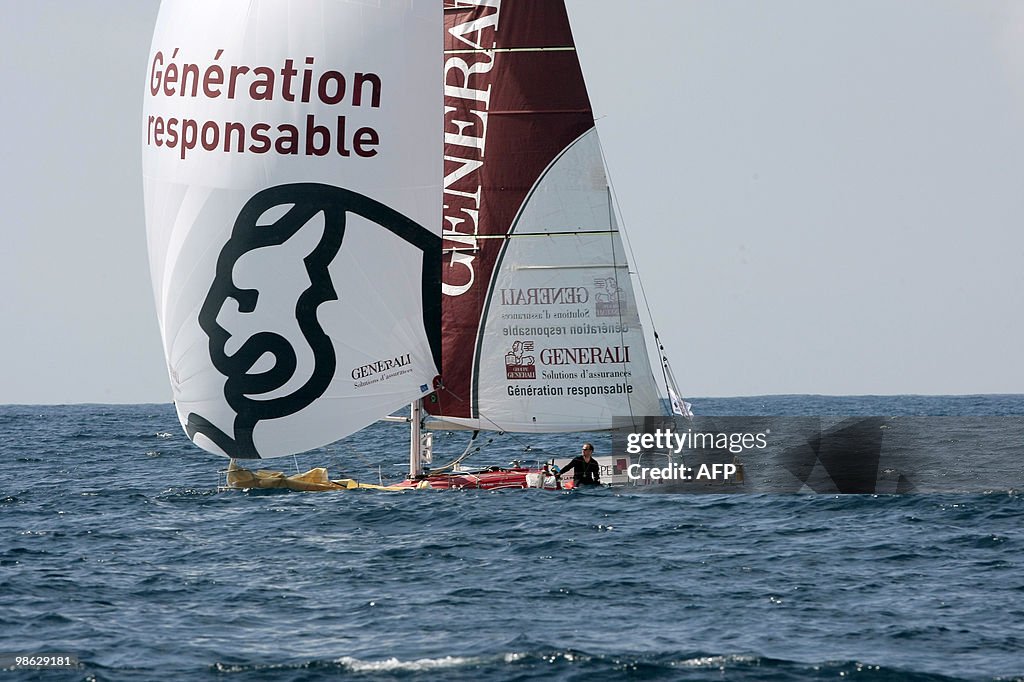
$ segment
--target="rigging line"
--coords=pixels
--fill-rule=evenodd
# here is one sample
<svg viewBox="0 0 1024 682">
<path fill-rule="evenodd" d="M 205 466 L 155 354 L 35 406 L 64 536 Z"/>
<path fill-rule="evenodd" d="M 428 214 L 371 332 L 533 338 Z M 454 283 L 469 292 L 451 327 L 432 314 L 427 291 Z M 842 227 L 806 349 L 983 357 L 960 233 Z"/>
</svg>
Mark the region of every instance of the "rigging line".
<svg viewBox="0 0 1024 682">
<path fill-rule="evenodd" d="M 478 419 L 485 420 L 492 426 L 493 426 L 495 431 L 505 434 L 509 434 L 510 433 L 495 422 L 481 413 L 479 413 Z M 442 385 L 442 389 L 460 403 L 465 403 L 466 401 L 445 386 Z"/>
<path fill-rule="evenodd" d="M 668 361 L 666 356 L 662 349 L 663 349 L 660 338 L 656 331 L 653 331 L 656 347 L 658 351 L 659 359 L 666 388 L 670 388 L 669 383 L 669 378 L 667 368 Z M 670 393 L 669 397 L 670 401 L 672 397 Z"/>
<path fill-rule="evenodd" d="M 617 209 L 620 215 L 622 214 L 621 205 L 619 204 L 612 180 L 609 165 L 602 145 L 598 145 L 608 179 L 608 187 L 609 195 L 611 200 L 609 209 L 613 211 Z M 635 272 L 642 296 L 644 302 L 644 306 L 652 323 L 652 331 L 654 331 L 654 319 L 651 313 L 649 303 L 638 267 Z M 624 229 L 620 229 L 623 235 L 626 248 L 628 252 L 628 256 L 636 263 L 636 258 L 632 248 L 628 233 Z"/>
<path fill-rule="evenodd" d="M 552 453 L 542 446 L 538 448 L 523 440 L 514 432 L 502 429 L 497 423 L 482 413 L 481 412 L 478 419 L 485 420 L 496 428 L 499 433 L 511 439 L 524 448 L 524 452 L 538 452 L 546 454 L 553 458 L 560 455 L 556 453 Z"/>
<path fill-rule="evenodd" d="M 372 469 L 375 466 L 379 466 L 372 463 L 365 457 L 353 446 L 349 443 L 343 443 L 344 447 L 349 450 L 357 456 L 364 464 Z"/>
<path fill-rule="evenodd" d="M 625 346 L 624 319 L 620 296 L 619 267 L 614 267 L 613 274 L 615 285 L 615 298 L 617 306 L 617 315 L 619 323 L 619 335 L 620 347 Z M 609 225 L 615 225 L 615 220 L 610 178 L 606 189 Z M 627 392 L 625 396 L 631 420 L 635 428 L 636 417 L 630 396 Z M 609 233 L 609 241 L 611 249 L 611 260 L 616 264 L 616 249 L 615 238 Z M 643 340 L 642 327 L 641 325 L 641 340 Z M 628 258 L 626 264 L 628 278 Z M 605 166 L 607 171 L 607 164 L 602 157 Z"/>
<path fill-rule="evenodd" d="M 494 442 L 494 436 L 490 437 L 483 445 L 479 445 L 474 450 L 472 447 L 477 438 L 481 430 L 475 429 L 472 437 L 463 454 L 451 462 L 439 468 L 431 468 L 429 473 L 440 473 L 461 463 L 471 455 L 481 451 L 486 446 Z M 543 447 L 537 448 L 518 439 L 514 433 L 506 431 L 496 431 L 496 435 L 503 435 L 511 438 L 524 447 L 524 452 L 528 452 L 543 453 L 549 455 L 552 459 L 557 455 L 549 452 Z"/>
<path fill-rule="evenodd" d="M 441 473 L 460 464 L 472 454 L 480 451 L 481 447 L 479 445 L 474 451 L 472 448 L 479 434 L 480 429 L 474 429 L 470 440 L 462 454 L 447 464 L 437 468 L 430 467 L 429 473 Z M 448 388 L 442 383 L 438 391 L 443 390 L 448 395 L 458 402 L 465 403 L 463 399 Z M 493 438 L 490 438 L 487 443 L 493 442 Z"/>
<path fill-rule="evenodd" d="M 496 433 L 510 438 L 527 451 L 535 451 L 534 446 L 520 439 L 516 434 L 503 428 L 497 423 L 481 412 L 478 412 L 477 420 L 485 421 L 491 425 Z M 455 400 L 461 403 L 465 403 L 466 401 L 442 384 L 441 390 L 443 390 Z M 482 447 L 478 447 L 473 453 L 467 451 L 458 459 L 459 463 L 470 455 L 480 451 Z M 542 453 L 549 454 L 553 457 L 556 455 L 551 453 L 541 446 L 538 451 Z M 486 444 L 493 442 L 493 438 L 490 438 Z M 478 431 L 481 429 L 477 429 L 473 431 Z"/>
<path fill-rule="evenodd" d="M 665 365 L 668 361 L 655 325 L 654 317 L 651 311 L 648 297 L 637 266 L 634 271 L 646 311 L 651 324 L 651 329 L 656 341 L 656 348 L 663 371 L 663 375 L 667 391 L 669 388 L 669 381 L 668 376 L 665 372 Z M 598 144 L 602 159 L 608 179 L 608 187 L 610 196 L 615 209 L 622 215 L 622 210 L 615 191 L 611 176 L 611 171 L 602 145 Z M 627 251 L 634 264 L 637 263 L 627 230 L 621 229 Z"/>
<path fill-rule="evenodd" d="M 445 470 L 453 468 L 462 462 L 469 454 L 480 432 L 479 430 L 474 430 L 470 439 L 463 453 L 447 464 L 438 468 L 430 467 L 429 472 L 431 474 L 444 472 Z"/>
</svg>

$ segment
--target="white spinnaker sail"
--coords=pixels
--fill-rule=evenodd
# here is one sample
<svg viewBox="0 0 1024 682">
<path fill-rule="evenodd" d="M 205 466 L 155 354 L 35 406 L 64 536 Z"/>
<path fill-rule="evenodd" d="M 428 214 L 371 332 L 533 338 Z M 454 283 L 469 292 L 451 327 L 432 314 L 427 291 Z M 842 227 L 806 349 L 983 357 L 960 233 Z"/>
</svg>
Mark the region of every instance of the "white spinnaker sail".
<svg viewBox="0 0 1024 682">
<path fill-rule="evenodd" d="M 592 128 L 571 144 L 544 172 L 522 206 L 498 262 L 478 343 L 474 397 L 480 420 L 442 418 L 445 422 L 478 428 L 528 432 L 558 432 L 612 428 L 616 418 L 662 415 L 660 395 L 650 363 L 623 242 L 612 207 L 596 129 Z"/>
<path fill-rule="evenodd" d="M 357 430 L 429 391 L 439 355 L 439 221 L 442 145 L 436 128 L 443 109 L 440 88 L 441 4 L 392 0 L 371 3 L 337 0 L 163 0 L 156 26 L 148 64 L 142 135 L 146 219 L 152 279 L 173 396 L 182 425 L 197 444 L 213 452 L 243 458 L 282 456 L 324 445 Z"/>
</svg>

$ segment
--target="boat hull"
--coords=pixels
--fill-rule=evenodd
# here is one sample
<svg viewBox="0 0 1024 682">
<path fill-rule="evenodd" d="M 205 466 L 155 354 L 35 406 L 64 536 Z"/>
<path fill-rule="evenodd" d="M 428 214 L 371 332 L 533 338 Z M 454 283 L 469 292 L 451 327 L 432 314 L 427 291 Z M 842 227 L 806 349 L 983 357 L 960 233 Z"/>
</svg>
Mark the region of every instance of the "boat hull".
<svg viewBox="0 0 1024 682">
<path fill-rule="evenodd" d="M 426 489 L 475 489 L 488 490 L 536 488 L 554 490 L 559 488 L 553 477 L 547 474 L 541 469 L 535 469 L 519 467 L 507 468 L 496 467 L 481 471 L 434 474 L 415 479 L 407 479 L 396 485 L 403 488 Z"/>
<path fill-rule="evenodd" d="M 379 485 L 363 483 L 351 479 L 329 480 L 326 468 L 315 468 L 306 472 L 289 476 L 279 471 L 258 470 L 252 471 L 240 467 L 233 461 L 225 472 L 226 480 L 221 489 L 245 490 L 250 489 L 282 489 L 308 492 L 365 489 L 396 491 L 431 489 L 451 490 L 472 489 L 489 490 L 534 488 L 551 490 L 562 489 L 553 477 L 542 469 L 521 467 L 492 467 L 480 470 L 433 474 L 413 479 L 407 479 L 391 485 Z M 566 488 L 572 487 L 568 481 Z"/>
</svg>

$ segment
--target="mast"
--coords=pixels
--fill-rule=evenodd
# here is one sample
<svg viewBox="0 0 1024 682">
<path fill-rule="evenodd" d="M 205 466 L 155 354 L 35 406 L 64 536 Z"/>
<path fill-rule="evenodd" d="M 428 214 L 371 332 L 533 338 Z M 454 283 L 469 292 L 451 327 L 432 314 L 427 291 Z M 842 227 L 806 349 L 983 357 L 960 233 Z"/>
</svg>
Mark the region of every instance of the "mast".
<svg viewBox="0 0 1024 682">
<path fill-rule="evenodd" d="M 422 473 L 421 458 L 421 434 L 422 412 L 422 400 L 416 400 L 410 404 L 410 448 L 409 471 L 409 479 L 417 479 Z"/>
</svg>

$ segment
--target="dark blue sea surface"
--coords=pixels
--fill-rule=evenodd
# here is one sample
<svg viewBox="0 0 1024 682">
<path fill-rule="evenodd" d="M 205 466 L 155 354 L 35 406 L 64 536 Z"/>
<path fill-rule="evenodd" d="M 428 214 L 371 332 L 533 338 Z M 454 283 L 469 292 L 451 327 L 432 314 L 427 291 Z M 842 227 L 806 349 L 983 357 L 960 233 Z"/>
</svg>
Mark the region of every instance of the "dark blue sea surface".
<svg viewBox="0 0 1024 682">
<path fill-rule="evenodd" d="M 0 671 L 1 679 L 106 680 L 532 679 L 813 680 L 1024 680 L 1024 497 L 1015 489 L 969 494 L 852 495 L 792 494 L 673 495 L 622 492 L 456 491 L 300 493 L 216 491 L 222 460 L 195 449 L 182 434 L 171 405 L 0 406 L 0 655 L 60 653 L 77 657 L 76 669 Z M 1024 415 L 1024 396 L 886 397 L 775 396 L 694 400 L 699 413 L 714 415 Z M 265 463 L 288 471 L 326 464 L 333 476 L 396 479 L 407 456 L 405 429 L 398 424 L 380 424 L 319 452 Z M 485 464 L 574 453 L 584 437 L 602 443 L 600 435 L 525 436 L 497 435 L 473 461 Z M 438 434 L 435 449 L 455 456 L 466 443 L 462 434 Z"/>
</svg>

